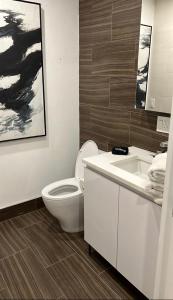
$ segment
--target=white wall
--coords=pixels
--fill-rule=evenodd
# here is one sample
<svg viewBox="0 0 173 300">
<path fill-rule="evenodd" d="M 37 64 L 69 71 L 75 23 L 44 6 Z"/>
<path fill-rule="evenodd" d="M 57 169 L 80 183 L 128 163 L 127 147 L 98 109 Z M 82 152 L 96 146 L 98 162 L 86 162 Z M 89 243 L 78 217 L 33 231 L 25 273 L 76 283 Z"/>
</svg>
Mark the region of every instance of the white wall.
<svg viewBox="0 0 173 300">
<path fill-rule="evenodd" d="M 173 58 L 172 60 L 173 52 L 173 21 L 172 17 L 173 5 L 173 0 L 142 0 L 142 8 L 141 23 L 149 25 L 152 25 L 152 39 L 150 57 L 149 75 L 148 82 L 147 98 L 146 109 L 161 112 L 166 112 L 170 114 L 173 95 Z"/>
<path fill-rule="evenodd" d="M 43 35 L 45 58 L 45 78 L 46 100 L 47 125 L 48 135 L 46 138 L 34 138 L 30 140 L 24 140 L 13 142 L 4 142 L 0 144 L 0 209 L 6 207 L 32 199 L 39 197 L 42 188 L 53 181 L 73 176 L 75 160 L 79 146 L 79 96 L 78 92 L 79 56 L 79 52 L 78 15 L 79 5 L 78 0 L 34 0 L 42 4 L 43 14 Z"/>
<path fill-rule="evenodd" d="M 154 110 L 157 111 L 170 113 L 173 95 L 173 20 L 172 16 L 173 6 L 173 0 L 156 0 L 155 18 L 155 22 L 153 44 L 153 57 L 152 62 L 150 65 L 151 69 L 150 84 L 150 88 L 149 98 L 155 98 L 155 104 Z"/>
<path fill-rule="evenodd" d="M 173 174 L 173 106 L 172 109 L 172 114 L 169 138 L 168 156 L 167 161 L 166 176 L 164 192 L 164 198 L 162 210 L 161 230 L 158 250 L 157 268 L 156 275 L 155 288 L 155 292 L 154 299 L 173 299 L 173 186 L 172 182 Z"/>
<path fill-rule="evenodd" d="M 155 0 L 142 0 L 142 5 L 141 20 L 141 24 L 153 26 L 154 24 L 155 8 Z"/>
</svg>

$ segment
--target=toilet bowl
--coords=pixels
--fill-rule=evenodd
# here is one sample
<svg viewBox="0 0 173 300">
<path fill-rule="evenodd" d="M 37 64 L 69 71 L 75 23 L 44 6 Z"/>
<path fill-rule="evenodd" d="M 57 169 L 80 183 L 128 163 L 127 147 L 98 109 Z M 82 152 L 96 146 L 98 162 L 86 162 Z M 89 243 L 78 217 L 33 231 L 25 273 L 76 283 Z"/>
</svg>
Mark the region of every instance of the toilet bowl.
<svg viewBox="0 0 173 300">
<path fill-rule="evenodd" d="M 84 221 L 84 197 L 83 193 L 84 189 L 84 165 L 82 161 L 84 158 L 96 155 L 98 154 L 98 148 L 95 142 L 91 141 L 86 141 L 88 142 L 84 143 L 79 152 L 76 162 L 75 173 L 75 177 L 62 180 L 53 183 L 45 187 L 42 191 L 42 196 L 44 203 L 46 207 L 52 215 L 58 219 L 63 230 L 67 232 L 76 232 L 83 231 Z"/>
</svg>

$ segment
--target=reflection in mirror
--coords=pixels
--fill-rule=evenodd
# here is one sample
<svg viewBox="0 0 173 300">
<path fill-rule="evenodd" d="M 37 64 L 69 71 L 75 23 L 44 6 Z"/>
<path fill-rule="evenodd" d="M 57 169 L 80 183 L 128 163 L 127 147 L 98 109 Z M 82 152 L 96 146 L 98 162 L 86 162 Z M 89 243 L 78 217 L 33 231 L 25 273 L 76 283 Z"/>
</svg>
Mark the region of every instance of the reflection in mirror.
<svg viewBox="0 0 173 300">
<path fill-rule="evenodd" d="M 152 111 L 167 113 L 171 113 L 171 109 L 173 96 L 173 0 L 142 0 L 141 24 L 140 33 L 139 45 L 138 68 L 137 83 L 136 104 L 136 108 L 140 108 Z"/>
</svg>

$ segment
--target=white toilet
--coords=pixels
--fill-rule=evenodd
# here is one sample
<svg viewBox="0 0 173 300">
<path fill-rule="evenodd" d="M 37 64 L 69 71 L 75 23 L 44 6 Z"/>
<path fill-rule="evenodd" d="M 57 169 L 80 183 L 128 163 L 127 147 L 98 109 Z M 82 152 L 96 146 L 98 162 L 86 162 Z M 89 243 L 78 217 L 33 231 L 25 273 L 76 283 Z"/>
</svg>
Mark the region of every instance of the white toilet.
<svg viewBox="0 0 173 300">
<path fill-rule="evenodd" d="M 94 141 L 90 140 L 84 143 L 79 152 L 76 162 L 75 173 L 75 177 L 55 182 L 45 187 L 42 191 L 42 197 L 45 205 L 51 214 L 58 219 L 63 230 L 67 232 L 78 232 L 83 230 L 84 222 L 84 198 L 83 194 L 84 180 L 84 165 L 81 159 L 88 157 L 93 156 L 98 154 L 98 147 Z"/>
</svg>

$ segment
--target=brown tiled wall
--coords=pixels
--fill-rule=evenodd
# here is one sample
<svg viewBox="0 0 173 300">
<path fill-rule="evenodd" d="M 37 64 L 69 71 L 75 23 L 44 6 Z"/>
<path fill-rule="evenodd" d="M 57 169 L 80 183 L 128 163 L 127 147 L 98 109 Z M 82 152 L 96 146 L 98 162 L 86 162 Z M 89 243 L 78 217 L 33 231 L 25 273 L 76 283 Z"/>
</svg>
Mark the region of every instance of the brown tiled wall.
<svg viewBox="0 0 173 300">
<path fill-rule="evenodd" d="M 133 145 L 154 151 L 158 149 L 161 141 L 165 140 L 168 136 L 156 132 L 156 128 L 157 114 L 134 109 L 136 88 L 136 76 L 138 49 L 139 30 L 141 9 L 141 0 L 80 0 L 80 126 L 81 144 L 88 139 L 92 139 L 96 141 L 101 149 L 108 151 L 114 145 Z"/>
</svg>

